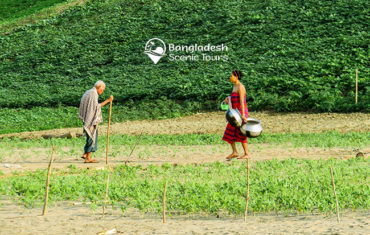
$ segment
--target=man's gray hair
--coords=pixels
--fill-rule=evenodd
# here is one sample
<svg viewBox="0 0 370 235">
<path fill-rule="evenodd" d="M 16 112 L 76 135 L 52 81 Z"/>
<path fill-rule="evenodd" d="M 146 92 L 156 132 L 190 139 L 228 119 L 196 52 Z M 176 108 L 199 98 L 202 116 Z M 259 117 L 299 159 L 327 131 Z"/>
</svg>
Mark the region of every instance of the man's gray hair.
<svg viewBox="0 0 370 235">
<path fill-rule="evenodd" d="M 99 80 L 95 83 L 94 87 L 96 88 L 103 87 L 101 86 L 105 87 L 106 86 L 104 82 L 100 80 Z"/>
</svg>

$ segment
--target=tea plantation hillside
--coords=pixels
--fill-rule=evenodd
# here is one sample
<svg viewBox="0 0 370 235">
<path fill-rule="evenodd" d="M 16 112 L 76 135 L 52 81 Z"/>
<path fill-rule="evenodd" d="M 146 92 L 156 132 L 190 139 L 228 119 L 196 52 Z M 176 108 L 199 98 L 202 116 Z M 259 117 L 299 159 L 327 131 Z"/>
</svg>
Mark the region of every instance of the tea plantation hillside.
<svg viewBox="0 0 370 235">
<path fill-rule="evenodd" d="M 113 93 L 116 103 L 128 108 L 138 104 L 145 111 L 145 104 L 152 103 L 178 104 L 185 109 L 217 109 L 218 98 L 228 95 L 232 87 L 228 80 L 232 70 L 238 69 L 244 72 L 248 103 L 251 110 L 272 109 L 278 111 L 369 111 L 370 90 L 369 49 L 369 1 L 364 0 L 322 1 L 318 0 L 302 1 L 264 1 L 254 0 L 242 1 L 218 0 L 214 1 L 194 0 L 171 1 L 135 0 L 95 0 L 72 8 L 59 15 L 43 20 L 36 24 L 22 27 L 7 35 L 0 36 L 0 108 L 20 108 L 78 106 L 82 94 L 99 79 L 107 82 L 107 89 L 102 98 L 106 98 Z M 197 44 L 202 45 L 227 45 L 228 51 L 222 53 L 227 55 L 228 61 L 170 61 L 169 52 L 155 65 L 144 53 L 145 43 L 152 38 L 161 38 L 166 44 L 187 45 Z M 359 103 L 355 105 L 355 68 L 359 68 Z M 201 56 L 200 52 L 193 53 Z"/>
</svg>

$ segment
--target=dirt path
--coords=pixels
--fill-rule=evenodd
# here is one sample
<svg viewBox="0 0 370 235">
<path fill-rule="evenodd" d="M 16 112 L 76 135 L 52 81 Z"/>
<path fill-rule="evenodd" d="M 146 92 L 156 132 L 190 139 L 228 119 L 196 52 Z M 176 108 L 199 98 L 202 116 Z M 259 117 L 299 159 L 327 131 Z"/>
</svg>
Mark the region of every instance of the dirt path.
<svg viewBox="0 0 370 235">
<path fill-rule="evenodd" d="M 128 156 L 131 151 L 127 146 L 112 146 L 109 162 L 112 166 L 123 164 L 140 164 L 144 165 L 153 164 L 162 164 L 166 163 L 175 164 L 199 164 L 219 161 L 226 162 L 225 158 L 230 152 L 230 146 L 224 145 L 176 146 L 137 146 L 130 158 Z M 342 148 L 333 148 L 329 149 L 315 148 L 296 148 L 285 146 L 273 146 L 266 144 L 256 144 L 250 145 L 249 149 L 253 161 L 277 159 L 299 158 L 310 159 L 327 159 L 331 157 L 342 159 L 347 159 L 356 156 L 357 150 Z M 6 174 L 16 171 L 21 171 L 41 169 L 47 169 L 50 156 L 50 149 L 48 148 L 34 150 L 31 148 L 16 151 L 12 150 L 9 152 L 2 152 L 5 156 L 0 163 L 0 170 Z M 53 168 L 64 168 L 72 164 L 79 168 L 101 168 L 105 166 L 105 153 L 101 151 L 93 156 L 101 162 L 94 164 L 84 164 L 79 155 L 71 156 L 70 149 L 66 148 L 64 153 L 60 151 L 56 153 Z M 369 154 L 370 148 L 365 148 L 360 150 Z M 237 147 L 240 154 L 244 152 L 239 144 Z"/>
<path fill-rule="evenodd" d="M 265 132 L 270 133 L 298 133 L 303 132 L 305 133 L 314 132 L 318 133 L 326 131 L 353 132 L 370 132 L 370 114 L 360 113 L 350 113 L 346 114 L 330 113 L 315 114 L 301 113 L 290 113 L 286 114 L 267 112 L 251 112 L 249 116 L 261 120 Z M 142 132 L 148 134 L 179 134 L 202 133 L 211 133 L 222 134 L 226 128 L 225 112 L 213 112 L 211 113 L 201 113 L 189 116 L 173 119 L 145 121 L 129 121 L 121 123 L 116 123 L 111 126 L 111 134 L 123 134 L 138 135 Z M 61 136 L 69 133 L 73 136 L 79 135 L 83 132 L 81 127 L 79 128 L 71 128 L 50 130 L 44 131 L 28 132 L 0 135 L 0 138 L 13 136 L 21 138 L 39 138 L 43 136 Z M 100 133 L 106 133 L 106 126 L 101 124 Z"/>
<path fill-rule="evenodd" d="M 167 146 L 154 145 L 150 146 L 138 145 L 132 156 L 128 159 L 132 146 L 110 146 L 110 161 L 112 165 L 128 163 L 133 164 L 161 164 L 166 162 L 174 164 L 204 163 L 218 161 L 225 161 L 225 157 L 231 152 L 227 144 L 221 145 Z M 262 120 L 265 132 L 275 133 L 280 132 L 317 132 L 334 130 L 343 132 L 350 131 L 370 132 L 370 115 L 361 113 L 343 114 L 304 114 L 300 113 L 282 114 L 259 112 L 249 115 Z M 112 124 L 111 134 L 140 134 L 143 129 L 148 134 L 174 134 L 197 133 L 213 133 L 222 134 L 225 127 L 224 112 L 197 114 L 175 119 L 147 121 L 134 121 Z M 307 158 L 314 159 L 334 157 L 344 159 L 355 156 L 359 150 L 348 148 L 333 148 L 329 149 L 315 148 L 296 148 L 284 145 L 252 144 L 249 149 L 253 160 L 267 160 L 275 158 L 281 159 L 292 158 Z M 0 154 L 0 171 L 7 173 L 15 171 L 46 169 L 50 156 L 50 148 L 39 148 L 29 147 L 24 149 L 2 148 Z M 81 152 L 81 147 L 71 146 L 58 149 L 53 167 L 58 168 L 63 168 L 72 164 L 82 168 L 88 168 L 103 167 L 105 163 L 105 151 L 98 151 L 93 157 L 101 161 L 99 164 L 83 164 L 80 158 Z M 35 132 L 14 134 L 6 136 L 17 136 L 23 138 L 38 138 L 44 135 L 61 135 L 71 132 L 77 133 L 82 128 L 72 128 Z M 360 150 L 366 153 L 370 152 L 369 146 Z M 238 144 L 239 153 L 244 152 Z M 103 125 L 100 133 L 105 133 Z"/>
<path fill-rule="evenodd" d="M 3 205 L 0 209 L 0 234 L 94 234 L 112 229 L 116 229 L 124 234 L 368 234 L 370 230 L 369 221 L 370 212 L 345 213 L 341 215 L 341 222 L 337 223 L 335 215 L 328 216 L 320 215 L 281 216 L 269 215 L 249 215 L 246 223 L 241 217 L 224 217 L 222 214 L 219 219 L 214 216 L 178 216 L 176 215 L 171 218 L 167 215 L 167 222 L 163 224 L 160 216 L 158 215 L 140 213 L 134 210 L 129 210 L 124 215 L 118 210 L 113 210 L 109 208 L 104 218 L 99 207 L 94 214 L 88 206 L 67 204 L 69 205 L 49 207 L 46 217 L 41 216 L 41 208 L 28 209 L 8 202 Z"/>
</svg>

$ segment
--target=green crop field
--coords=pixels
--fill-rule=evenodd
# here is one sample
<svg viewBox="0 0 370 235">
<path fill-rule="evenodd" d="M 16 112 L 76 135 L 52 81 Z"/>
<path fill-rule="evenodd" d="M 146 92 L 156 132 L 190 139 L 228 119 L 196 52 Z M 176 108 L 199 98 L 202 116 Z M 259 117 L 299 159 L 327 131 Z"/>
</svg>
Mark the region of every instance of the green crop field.
<svg viewBox="0 0 370 235">
<path fill-rule="evenodd" d="M 167 208 L 169 212 L 178 212 L 195 213 L 199 212 L 216 213 L 222 211 L 226 211 L 231 214 L 240 214 L 244 212 L 246 191 L 246 163 L 236 162 L 225 164 L 217 162 L 211 164 L 176 166 L 165 164 L 158 166 L 151 165 L 144 167 L 140 165 L 134 166 L 127 166 L 123 165 L 115 167 L 110 179 L 109 202 L 112 206 L 121 208 L 123 213 L 128 208 L 136 208 L 143 211 L 162 212 L 162 200 L 164 181 L 168 180 L 167 197 Z M 286 212 L 290 213 L 305 212 L 329 212 L 335 210 L 330 174 L 330 167 L 334 166 L 337 191 L 341 209 L 368 209 L 370 204 L 369 197 L 369 180 L 366 173 L 369 166 L 369 160 L 355 158 L 347 161 L 337 160 L 301 160 L 291 159 L 283 161 L 275 160 L 253 163 L 250 172 L 250 200 L 249 204 L 250 212 Z M 92 202 L 91 209 L 103 204 L 108 171 L 82 170 L 70 165 L 69 169 L 55 171 L 50 182 L 50 201 L 54 203 L 60 201 L 73 201 Z M 24 174 L 0 178 L 0 194 L 6 195 L 28 206 L 36 206 L 41 205 L 44 195 L 46 169 Z"/>
<path fill-rule="evenodd" d="M 353 132 L 351 133 L 326 132 L 322 133 L 295 133 L 287 134 L 283 133 L 273 134 L 265 133 L 257 138 L 248 138 L 248 144 L 270 144 L 276 146 L 285 144 L 290 144 L 294 147 L 313 147 L 326 148 L 341 147 L 358 148 L 365 147 L 370 145 L 370 133 Z M 225 144 L 222 140 L 222 136 L 218 134 L 193 134 L 171 135 L 166 134 L 158 135 L 149 135 L 143 134 L 140 138 L 140 145 L 153 146 L 153 145 L 166 146 L 179 146 L 202 145 L 216 145 Z M 51 143 L 49 139 L 27 139 L 23 140 L 16 138 L 4 138 L 0 140 L 0 150 L 9 148 L 26 149 L 31 147 L 40 148 L 49 148 Z M 134 135 L 110 135 L 110 143 L 114 146 L 132 146 L 137 142 L 138 136 Z M 58 138 L 52 139 L 52 143 L 61 148 L 64 147 L 76 147 L 81 148 L 85 142 L 85 137 L 73 138 L 69 139 L 65 138 Z M 98 143 L 102 146 L 106 146 L 106 137 L 103 133 Z"/>
<path fill-rule="evenodd" d="M 150 1 L 93 0 L 83 5 L 72 7 L 60 14 L 43 19 L 36 23 L 17 28 L 9 34 L 0 36 L 0 108 L 36 108 L 47 109 L 51 107 L 77 107 L 83 93 L 99 79 L 107 82 L 107 88 L 102 98 L 106 98 L 112 93 L 115 97 L 115 105 L 124 108 L 140 107 L 145 117 L 156 118 L 155 114 L 146 114 L 152 108 L 148 103 L 160 103 L 163 99 L 178 104 L 185 112 L 189 111 L 218 108 L 219 99 L 230 93 L 232 87 L 228 80 L 232 69 L 242 70 L 245 75 L 243 82 L 246 86 L 248 105 L 251 110 L 271 109 L 278 111 L 369 111 L 369 27 L 368 23 L 369 2 L 364 0 L 354 1 L 253 1 Z M 144 53 L 145 42 L 154 37 L 162 38 L 166 43 L 185 45 L 196 44 L 228 45 L 228 61 L 170 61 L 170 56 L 165 56 L 156 66 Z M 355 68 L 359 68 L 359 103 L 355 105 Z"/>
</svg>

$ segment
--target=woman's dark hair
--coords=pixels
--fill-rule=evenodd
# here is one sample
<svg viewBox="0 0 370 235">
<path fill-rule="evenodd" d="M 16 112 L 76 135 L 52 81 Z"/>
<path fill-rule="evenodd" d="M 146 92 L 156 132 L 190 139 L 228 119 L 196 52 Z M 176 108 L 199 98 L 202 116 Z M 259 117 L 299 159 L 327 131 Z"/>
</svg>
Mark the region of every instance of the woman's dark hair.
<svg viewBox="0 0 370 235">
<path fill-rule="evenodd" d="M 239 81 L 240 81 L 243 75 L 241 71 L 235 70 L 232 72 L 233 75 L 237 77 Z"/>
</svg>

